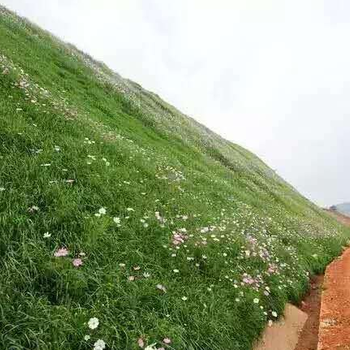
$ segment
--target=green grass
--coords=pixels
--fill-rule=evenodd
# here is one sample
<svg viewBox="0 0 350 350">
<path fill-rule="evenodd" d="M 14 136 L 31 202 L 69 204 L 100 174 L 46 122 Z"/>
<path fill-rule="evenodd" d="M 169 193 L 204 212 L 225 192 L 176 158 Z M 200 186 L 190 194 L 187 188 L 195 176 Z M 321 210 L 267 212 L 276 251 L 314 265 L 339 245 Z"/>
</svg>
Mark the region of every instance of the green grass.
<svg viewBox="0 0 350 350">
<path fill-rule="evenodd" d="M 221 138 L 138 85 L 121 77 L 83 53 L 0 7 L 0 348 L 9 350 L 40 349 L 92 349 L 96 339 L 104 339 L 108 349 L 139 349 L 138 339 L 155 348 L 197 350 L 250 349 L 269 320 L 275 320 L 272 312 L 282 315 L 286 301 L 298 302 L 308 287 L 308 276 L 320 272 L 338 254 L 349 235 L 348 231 L 299 194 L 250 152 Z M 55 258 L 54 253 L 63 246 L 69 250 L 68 256 Z M 99 326 L 92 331 L 87 323 L 91 317 L 99 318 Z M 82 253 L 83 266 L 75 267 L 71 262 Z M 171 344 L 163 344 L 163 338 L 170 338 Z M 174 245 L 174 235 L 178 233 L 178 244 Z M 106 213 L 96 217 L 102 207 Z M 44 238 L 46 231 L 52 236 Z"/>
</svg>

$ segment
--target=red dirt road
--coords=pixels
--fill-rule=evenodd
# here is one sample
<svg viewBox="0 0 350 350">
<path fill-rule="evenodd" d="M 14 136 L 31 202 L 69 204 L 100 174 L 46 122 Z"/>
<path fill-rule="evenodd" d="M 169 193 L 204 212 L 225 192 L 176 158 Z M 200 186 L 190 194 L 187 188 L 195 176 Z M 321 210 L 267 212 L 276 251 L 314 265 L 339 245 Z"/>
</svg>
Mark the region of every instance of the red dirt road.
<svg viewBox="0 0 350 350">
<path fill-rule="evenodd" d="M 319 339 L 318 350 L 350 350 L 350 248 L 347 248 L 341 257 L 335 260 L 327 267 L 323 288 L 320 318 Z M 330 211 L 330 214 L 334 216 L 341 222 L 346 225 L 350 226 L 350 218 Z"/>
<path fill-rule="evenodd" d="M 330 264 L 326 271 L 324 286 L 323 285 L 324 291 L 322 297 L 322 301 L 320 319 L 319 342 L 318 350 L 350 350 L 350 249 L 347 249 L 341 257 Z"/>
</svg>

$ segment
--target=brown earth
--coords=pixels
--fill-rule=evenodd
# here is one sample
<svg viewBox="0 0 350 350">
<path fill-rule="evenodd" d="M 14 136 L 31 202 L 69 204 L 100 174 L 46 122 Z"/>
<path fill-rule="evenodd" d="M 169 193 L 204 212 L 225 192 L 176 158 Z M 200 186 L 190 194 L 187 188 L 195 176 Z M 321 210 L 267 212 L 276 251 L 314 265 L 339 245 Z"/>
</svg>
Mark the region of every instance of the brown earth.
<svg viewBox="0 0 350 350">
<path fill-rule="evenodd" d="M 344 251 L 343 255 L 331 263 L 327 268 L 323 288 L 321 309 L 320 316 L 319 341 L 318 350 L 350 350 L 350 247 Z M 345 225 L 350 226 L 350 218 L 344 215 L 331 211 L 327 211 Z"/>
<path fill-rule="evenodd" d="M 329 265 L 326 271 L 320 318 L 319 343 L 318 350 L 350 350 L 350 248 L 344 252 L 342 256 Z"/>
</svg>

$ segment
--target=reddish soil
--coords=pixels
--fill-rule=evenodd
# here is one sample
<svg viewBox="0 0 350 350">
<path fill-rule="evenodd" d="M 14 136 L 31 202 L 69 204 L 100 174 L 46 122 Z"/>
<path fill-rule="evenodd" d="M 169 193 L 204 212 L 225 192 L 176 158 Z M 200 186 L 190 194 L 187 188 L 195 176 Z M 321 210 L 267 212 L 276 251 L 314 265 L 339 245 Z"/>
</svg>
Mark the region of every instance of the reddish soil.
<svg viewBox="0 0 350 350">
<path fill-rule="evenodd" d="M 308 318 L 299 337 L 298 343 L 294 350 L 350 350 L 350 248 L 340 258 L 334 261 L 327 269 L 325 276 L 317 276 L 312 279 L 309 293 L 304 300 L 300 309 L 308 314 Z M 350 226 L 350 217 L 341 214 L 330 210 L 325 210 L 331 215 L 344 225 Z M 348 311 L 343 309 L 348 307 Z"/>
<path fill-rule="evenodd" d="M 323 287 L 322 302 L 320 316 L 319 341 L 318 350 L 350 350 L 350 247 L 344 251 L 343 255 L 328 266 L 325 275 L 325 281 Z M 345 225 L 350 226 L 350 217 L 331 211 L 327 211 L 339 221 Z"/>
<path fill-rule="evenodd" d="M 309 291 L 301 305 L 301 310 L 307 314 L 308 318 L 299 336 L 298 342 L 294 350 L 317 350 L 319 336 L 319 318 L 320 314 L 321 302 L 322 286 L 324 277 L 322 276 L 316 276 L 312 278 Z"/>
<path fill-rule="evenodd" d="M 341 257 L 328 266 L 325 277 L 324 290 L 322 297 L 322 302 L 320 320 L 319 350 L 350 350 L 350 248 L 348 248 Z"/>
</svg>

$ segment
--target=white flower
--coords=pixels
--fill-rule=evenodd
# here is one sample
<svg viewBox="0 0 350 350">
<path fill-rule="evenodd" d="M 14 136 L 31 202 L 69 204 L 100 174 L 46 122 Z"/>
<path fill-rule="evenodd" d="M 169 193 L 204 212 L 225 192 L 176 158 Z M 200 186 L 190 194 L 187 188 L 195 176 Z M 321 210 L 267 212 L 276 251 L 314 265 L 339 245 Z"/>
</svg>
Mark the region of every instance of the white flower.
<svg viewBox="0 0 350 350">
<path fill-rule="evenodd" d="M 156 345 L 155 347 L 156 343 L 149 345 L 143 350 L 157 350 Z"/>
<path fill-rule="evenodd" d="M 98 318 L 94 317 L 92 318 L 90 318 L 89 322 L 88 320 L 88 325 L 90 329 L 96 329 L 98 327 L 99 323 L 99 322 Z"/>
<path fill-rule="evenodd" d="M 188 300 L 189 299 L 185 296 L 184 295 L 181 299 L 184 301 Z"/>
<path fill-rule="evenodd" d="M 150 273 L 144 272 L 146 273 L 143 273 L 144 278 L 149 278 L 151 276 Z"/>
<path fill-rule="evenodd" d="M 60 150 L 61 150 L 59 146 L 55 145 L 57 146 L 54 146 L 54 148 L 56 152 L 60 152 Z"/>
<path fill-rule="evenodd" d="M 257 298 L 256 298 L 252 301 L 256 304 L 260 303 L 259 302 L 259 299 Z"/>
<path fill-rule="evenodd" d="M 278 314 L 276 313 L 278 312 L 272 311 L 272 316 L 276 318 L 277 318 Z"/>
<path fill-rule="evenodd" d="M 50 238 L 51 236 L 52 235 L 48 232 L 47 232 L 43 234 L 43 238 Z"/>
<path fill-rule="evenodd" d="M 271 320 L 268 321 L 268 325 L 270 328 L 273 324 L 273 321 Z"/>
<path fill-rule="evenodd" d="M 84 338 L 85 342 L 86 341 L 90 340 L 90 335 L 85 335 Z"/>
<path fill-rule="evenodd" d="M 173 272 L 175 273 L 179 273 L 179 270 L 178 269 L 174 269 Z"/>
<path fill-rule="evenodd" d="M 5 191 L 5 188 L 4 187 L 0 187 L 0 192 Z"/>
<path fill-rule="evenodd" d="M 106 214 L 106 209 L 103 207 L 99 209 L 99 214 L 104 215 Z"/>
<path fill-rule="evenodd" d="M 134 211 L 134 209 L 132 208 L 128 208 L 125 210 L 130 211 Z"/>
<path fill-rule="evenodd" d="M 106 344 L 102 339 L 98 339 L 94 344 L 94 350 L 101 350 L 105 349 L 106 345 Z"/>
<path fill-rule="evenodd" d="M 114 217 L 113 220 L 116 224 L 120 224 L 121 221 L 119 217 Z"/>
</svg>

